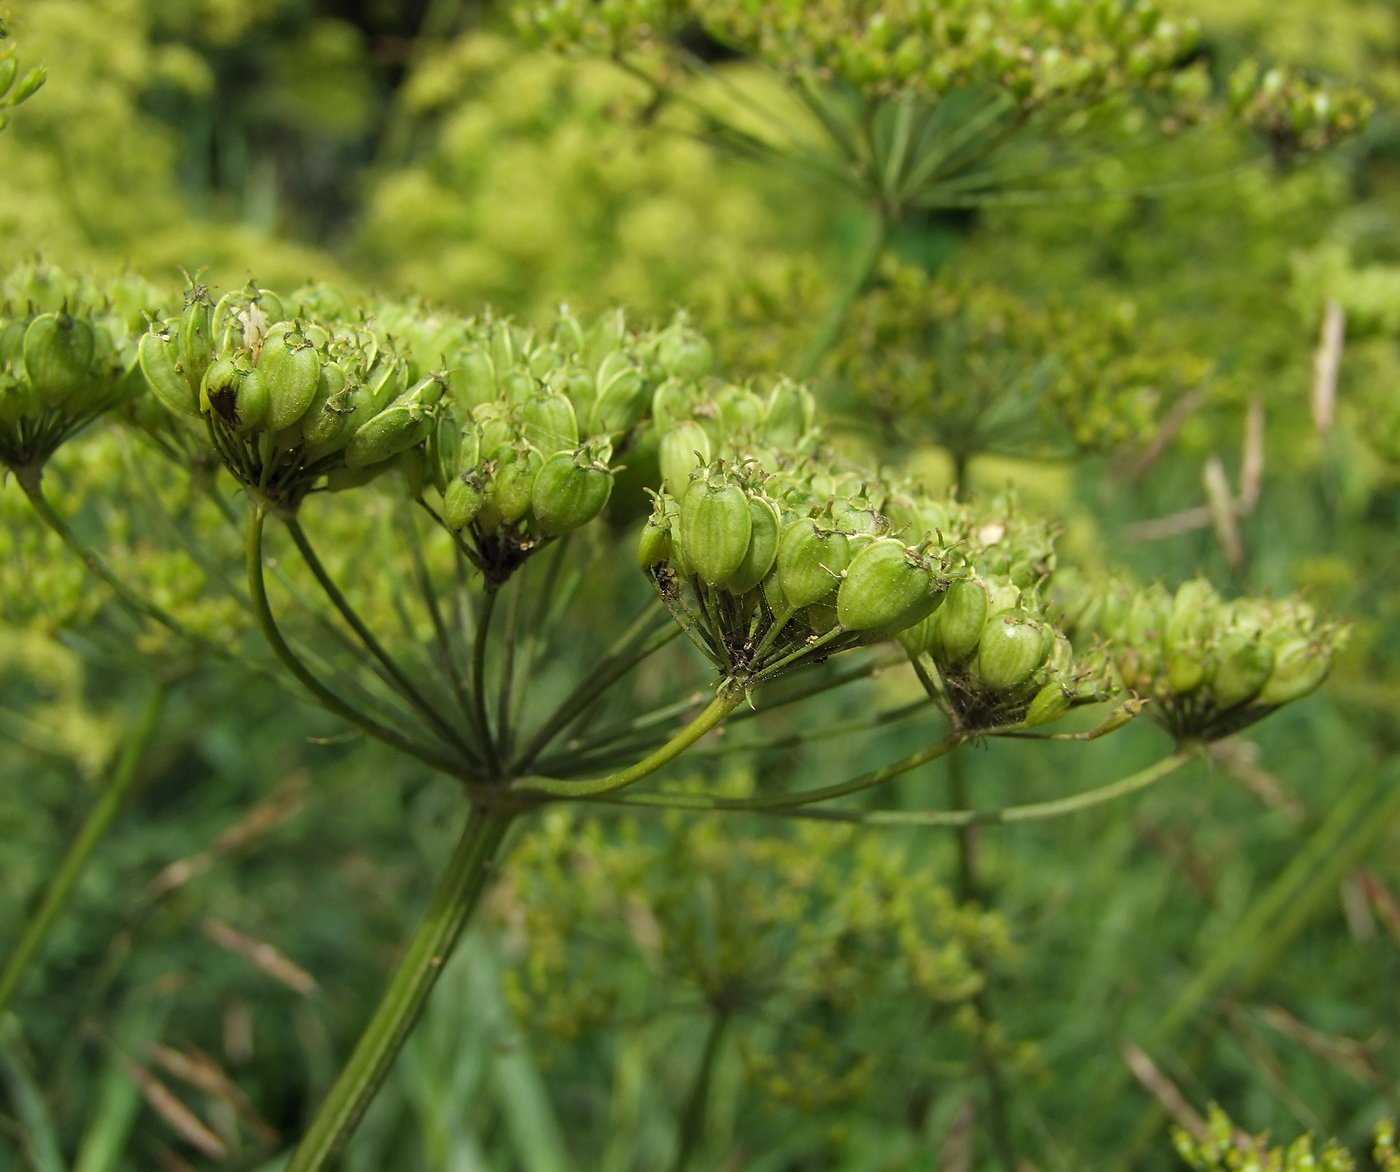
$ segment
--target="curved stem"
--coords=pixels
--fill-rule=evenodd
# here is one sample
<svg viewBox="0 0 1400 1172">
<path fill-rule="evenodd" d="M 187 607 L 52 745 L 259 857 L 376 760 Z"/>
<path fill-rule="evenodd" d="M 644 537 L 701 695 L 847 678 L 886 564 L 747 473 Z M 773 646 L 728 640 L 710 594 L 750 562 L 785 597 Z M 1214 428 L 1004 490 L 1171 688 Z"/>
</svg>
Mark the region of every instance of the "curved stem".
<svg viewBox="0 0 1400 1172">
<path fill-rule="evenodd" d="M 715 1068 L 722 1041 L 731 1017 L 730 1010 L 716 1007 L 712 1012 L 699 1067 L 681 1115 L 676 1156 L 671 1166 L 672 1172 L 685 1172 L 703 1136 L 710 1093 Z"/>
<path fill-rule="evenodd" d="M 52 506 L 42 488 L 41 473 L 38 469 L 26 468 L 15 472 L 16 479 L 42 521 L 54 532 L 85 565 L 88 570 L 113 590 L 123 604 L 138 615 L 153 620 L 192 645 L 226 659 L 237 659 L 226 651 L 192 631 L 167 611 L 145 598 L 116 575 L 96 551 L 86 545 Z"/>
<path fill-rule="evenodd" d="M 601 778 L 584 781 L 568 781 L 537 777 L 520 778 L 513 782 L 511 788 L 518 791 L 544 794 L 560 798 L 587 798 L 605 795 L 624 788 L 649 775 L 674 759 L 724 720 L 743 700 L 743 692 L 725 685 L 702 713 L 664 745 L 641 761 L 628 768 Z"/>
<path fill-rule="evenodd" d="M 512 770 L 518 773 L 528 768 L 553 739 L 557 736 L 599 696 L 640 662 L 679 634 L 679 629 L 669 624 L 650 639 L 634 654 L 627 653 L 654 622 L 664 608 L 660 602 L 652 602 L 633 622 L 598 661 L 591 672 L 582 679 L 568 696 L 542 724 L 515 760 Z"/>
<path fill-rule="evenodd" d="M 26 925 L 19 941 L 0 974 L 0 1015 L 4 1012 L 67 902 L 89 859 L 120 811 L 137 777 L 140 764 L 154 736 L 167 695 L 165 684 L 155 684 L 139 719 L 124 747 L 110 782 L 89 814 L 64 857 L 37 910 Z"/>
<path fill-rule="evenodd" d="M 456 764 L 414 743 L 396 731 L 373 720 L 345 701 L 317 678 L 295 654 L 282 635 L 272 614 L 267 597 L 262 554 L 262 538 L 265 516 L 261 508 L 250 502 L 248 514 L 245 550 L 250 596 L 260 629 L 276 656 L 298 681 L 328 710 L 386 744 L 450 775 L 457 776 L 460 771 Z"/>
<path fill-rule="evenodd" d="M 481 900 L 512 815 L 473 809 L 425 914 L 380 1003 L 342 1071 L 288 1164 L 286 1172 L 318 1172 L 327 1167 L 346 1142 L 373 1098 L 412 1029 L 460 935 Z"/>
<path fill-rule="evenodd" d="M 986 810 L 871 811 L 808 808 L 809 804 L 772 807 L 757 804 L 735 805 L 735 800 L 680 793 L 644 794 L 595 798 L 609 804 L 712 811 L 747 811 L 818 820 L 845 822 L 876 826 L 932 826 L 958 828 L 970 825 L 997 824 L 1042 820 L 1070 814 L 1145 789 L 1182 768 L 1199 754 L 1199 747 L 1190 747 L 1167 757 L 1145 769 L 1113 783 L 1066 798 L 1037 803 Z M 905 771 L 924 761 L 908 764 L 912 757 L 886 769 Z"/>
<path fill-rule="evenodd" d="M 307 565 L 329 599 L 369 652 L 376 658 L 398 686 L 404 696 L 443 738 L 469 758 L 475 756 L 458 734 L 425 698 L 360 617 L 323 565 L 298 519 L 294 516 L 284 519 L 287 529 Z"/>
</svg>

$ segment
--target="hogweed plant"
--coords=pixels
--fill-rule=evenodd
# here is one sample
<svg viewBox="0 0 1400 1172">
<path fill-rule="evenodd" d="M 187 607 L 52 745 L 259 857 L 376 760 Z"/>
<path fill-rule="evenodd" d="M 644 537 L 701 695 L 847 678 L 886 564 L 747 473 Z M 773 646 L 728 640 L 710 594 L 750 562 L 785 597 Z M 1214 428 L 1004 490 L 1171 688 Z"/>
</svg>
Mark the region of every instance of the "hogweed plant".
<svg viewBox="0 0 1400 1172">
<path fill-rule="evenodd" d="M 0 130 L 4 129 L 8 121 L 8 111 L 18 106 L 30 98 L 44 85 L 47 76 L 44 66 L 33 66 L 21 74 L 21 68 L 17 52 L 13 46 L 5 44 L 10 38 L 9 22 L 0 14 Z"/>
<path fill-rule="evenodd" d="M 181 307 L 153 305 L 142 288 L 70 298 L 52 310 L 12 297 L 2 326 L 0 455 L 40 514 L 135 611 L 191 645 L 278 675 L 356 731 L 461 783 L 466 826 L 379 1005 L 292 1158 L 291 1172 L 327 1167 L 373 1098 L 500 862 L 508 829 L 543 806 L 566 801 L 890 825 L 968 826 L 1055 817 L 1149 786 L 1189 762 L 1203 742 L 1236 730 L 1320 685 L 1341 633 L 1298 603 L 1193 599 L 1183 620 L 1152 591 L 1124 610 L 1115 586 L 1078 606 L 1072 646 L 1049 599 L 1058 573 L 1053 530 L 1002 499 L 961 503 L 933 496 L 892 473 L 863 471 L 833 450 L 808 390 L 779 378 L 763 394 L 715 373 L 712 346 L 680 315 L 659 329 L 638 329 L 615 311 L 586 326 L 565 308 L 539 330 L 489 313 L 466 318 L 411 301 L 356 304 L 324 285 L 284 295 L 256 285 L 220 295 L 191 280 Z M 42 491 L 47 459 L 105 412 L 140 431 L 187 476 L 192 492 L 216 496 L 223 527 L 170 529 L 272 653 L 275 671 L 247 653 L 241 627 L 197 630 L 145 595 L 79 539 Z M 843 782 L 796 790 L 641 787 L 711 732 L 853 683 L 901 660 L 911 663 L 926 699 L 899 712 L 854 712 L 848 730 L 942 714 L 923 749 Z M 1146 707 L 1177 741 L 1159 763 L 1109 786 L 1006 809 L 886 810 L 838 801 L 872 791 L 924 764 L 996 737 L 1087 739 L 1111 733 Z M 1076 707 L 1115 703 L 1088 732 L 1043 731 Z M 641 711 L 618 685 L 659 666 L 663 682 Z M 672 646 L 682 634 L 708 664 L 708 685 L 684 691 L 697 666 Z M 244 587 L 218 571 L 240 545 Z M 151 321 L 138 329 L 119 296 L 134 297 Z M 824 734 L 798 720 L 791 746 Z M 219 493 L 232 477 L 242 510 Z"/>
<path fill-rule="evenodd" d="M 682 113 L 681 130 L 855 200 L 869 215 L 868 237 L 805 356 L 803 374 L 814 375 L 896 232 L 929 213 L 1052 197 L 1056 180 L 1145 139 L 1146 126 L 1172 136 L 1203 122 L 1229 118 L 1262 134 L 1275 158 L 1324 147 L 1362 126 L 1371 108 L 1363 94 L 1245 62 L 1218 96 L 1199 48 L 1200 27 L 1152 0 L 968 0 L 936 5 L 873 0 L 852 4 L 710 0 L 547 0 L 517 5 L 517 20 L 528 37 L 551 48 L 602 55 L 644 82 L 655 96 L 654 109 L 670 106 Z M 736 79 L 706 59 L 747 59 L 779 82 L 782 98 Z"/>
</svg>

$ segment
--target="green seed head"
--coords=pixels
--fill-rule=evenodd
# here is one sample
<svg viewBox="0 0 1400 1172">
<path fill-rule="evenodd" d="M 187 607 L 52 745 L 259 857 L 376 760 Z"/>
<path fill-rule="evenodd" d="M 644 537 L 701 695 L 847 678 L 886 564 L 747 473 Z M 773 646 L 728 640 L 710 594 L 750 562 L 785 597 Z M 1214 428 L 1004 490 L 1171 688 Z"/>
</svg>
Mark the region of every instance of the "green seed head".
<svg viewBox="0 0 1400 1172">
<path fill-rule="evenodd" d="M 718 587 L 736 574 L 744 563 L 753 530 L 747 496 L 737 485 L 727 483 L 713 484 L 703 478 L 691 482 L 682 499 L 679 522 L 679 544 L 690 569 L 709 585 Z"/>
<path fill-rule="evenodd" d="M 835 591 L 850 560 L 849 542 L 844 533 L 820 529 L 811 518 L 802 518 L 790 523 L 783 529 L 779 542 L 777 561 L 780 586 L 789 606 L 799 610 L 821 601 Z"/>
<path fill-rule="evenodd" d="M 23 363 L 32 391 L 44 407 L 57 408 L 91 380 L 96 340 L 92 324 L 84 319 L 61 311 L 56 314 L 42 314 L 32 321 L 25 332 L 23 346 Z"/>
<path fill-rule="evenodd" d="M 763 426 L 768 441 L 779 447 L 789 447 L 794 445 L 811 430 L 815 419 L 815 401 L 807 388 L 783 379 L 771 392 L 764 414 Z"/>
<path fill-rule="evenodd" d="M 1220 645 L 1216 670 L 1210 685 L 1211 695 L 1218 709 L 1227 710 L 1254 699 L 1269 680 L 1275 665 L 1275 656 L 1272 647 L 1256 634 L 1227 636 Z"/>
<path fill-rule="evenodd" d="M 1029 727 L 1053 722 L 1065 714 L 1071 706 L 1071 696 L 1058 681 L 1052 681 L 1041 688 L 1032 701 L 1024 718 L 1025 725 Z"/>
<path fill-rule="evenodd" d="M 656 363 L 666 375 L 687 381 L 699 380 L 711 372 L 714 362 L 713 348 L 705 338 L 678 320 L 658 335 L 656 342 Z"/>
<path fill-rule="evenodd" d="M 692 421 L 685 421 L 661 435 L 659 459 L 663 485 L 674 498 L 681 499 L 689 487 L 691 475 L 697 468 L 708 466 L 711 456 L 710 439 L 703 427 Z"/>
<path fill-rule="evenodd" d="M 186 291 L 186 305 L 180 321 L 179 337 L 180 351 L 180 367 L 192 386 L 199 386 L 213 358 L 214 340 L 212 321 L 213 307 L 210 303 L 206 291 L 196 285 Z"/>
<path fill-rule="evenodd" d="M 270 431 L 278 432 L 302 419 L 315 399 L 319 385 L 321 358 L 314 347 L 298 332 L 286 332 L 267 339 L 259 354 L 257 368 L 266 385 L 269 398 L 267 426 Z"/>
<path fill-rule="evenodd" d="M 1330 670 L 1332 655 L 1330 649 L 1300 637 L 1285 639 L 1275 647 L 1273 668 L 1267 681 L 1259 692 L 1258 702 L 1268 705 L 1280 705 L 1305 697 L 1319 687 Z"/>
<path fill-rule="evenodd" d="M 559 452 L 543 463 L 535 478 L 531 500 L 535 519 L 541 533 L 547 536 L 556 536 L 578 528 L 595 518 L 607 504 L 614 483 L 610 472 L 583 453 Z"/>
<path fill-rule="evenodd" d="M 628 431 L 637 423 L 645 412 L 647 401 L 646 387 L 640 371 L 630 357 L 619 351 L 608 355 L 599 368 L 596 381 L 597 394 L 589 419 L 588 431 L 590 435 L 609 434 Z"/>
<path fill-rule="evenodd" d="M 172 319 L 162 328 L 153 327 L 149 332 L 143 335 L 138 346 L 138 355 L 140 367 L 153 393 L 164 406 L 177 413 L 194 416 L 199 415 L 199 396 L 181 371 L 179 365 L 180 348 L 177 339 L 178 321 Z"/>
<path fill-rule="evenodd" d="M 433 424 L 433 414 L 417 404 L 390 406 L 375 416 L 354 432 L 345 450 L 344 460 L 347 467 L 352 469 L 363 468 L 386 461 L 421 442 L 428 436 Z"/>
<path fill-rule="evenodd" d="M 202 409 L 217 418 L 230 430 L 244 435 L 260 429 L 268 413 L 269 399 L 266 385 L 260 373 L 253 367 L 249 356 L 243 355 L 236 358 L 223 358 L 209 365 L 202 380 L 200 400 Z"/>
<path fill-rule="evenodd" d="M 733 594 L 742 595 L 754 589 L 769 573 L 776 561 L 780 522 L 776 507 L 765 498 L 752 494 L 747 497 L 751 525 L 749 542 L 741 565 L 725 583 L 725 588 Z"/>
<path fill-rule="evenodd" d="M 489 491 L 504 524 L 514 524 L 526 516 L 532 505 L 532 492 L 537 474 L 542 463 L 538 453 L 528 448 L 508 448 L 498 455 L 496 469 Z"/>
<path fill-rule="evenodd" d="M 566 396 L 555 393 L 532 396 L 518 411 L 524 439 L 547 456 L 557 453 L 571 453 L 578 445 L 579 438 L 577 421 L 573 405 Z"/>
<path fill-rule="evenodd" d="M 644 572 L 672 559 L 671 523 L 662 511 L 659 517 L 655 512 L 643 528 L 640 536 L 637 555 L 639 568 Z"/>
<path fill-rule="evenodd" d="M 489 354 L 480 348 L 469 350 L 460 357 L 458 366 L 448 372 L 446 377 L 456 400 L 468 411 L 483 403 L 495 401 L 497 395 L 497 388 L 495 368 Z"/>
<path fill-rule="evenodd" d="M 444 495 L 444 520 L 452 530 L 459 531 L 472 522 L 480 511 L 483 503 L 483 492 L 476 478 L 470 475 L 458 475 L 451 480 Z"/>
<path fill-rule="evenodd" d="M 959 663 L 968 658 L 976 649 L 988 616 L 989 608 L 988 592 L 981 582 L 972 578 L 958 578 L 951 583 L 942 604 L 930 620 L 930 649 L 939 661 L 950 664 Z"/>
<path fill-rule="evenodd" d="M 1046 657 L 1045 629 L 1040 624 L 1016 612 L 1004 612 L 988 619 L 982 630 L 978 645 L 977 664 L 978 673 L 984 685 L 995 692 L 1018 688 L 1027 683 Z"/>
<path fill-rule="evenodd" d="M 863 631 L 877 629 L 894 632 L 925 618 L 938 598 L 933 590 L 934 576 L 925 559 L 894 538 L 875 538 L 853 557 L 838 591 L 837 602 L 839 621 L 849 630 Z"/>
</svg>

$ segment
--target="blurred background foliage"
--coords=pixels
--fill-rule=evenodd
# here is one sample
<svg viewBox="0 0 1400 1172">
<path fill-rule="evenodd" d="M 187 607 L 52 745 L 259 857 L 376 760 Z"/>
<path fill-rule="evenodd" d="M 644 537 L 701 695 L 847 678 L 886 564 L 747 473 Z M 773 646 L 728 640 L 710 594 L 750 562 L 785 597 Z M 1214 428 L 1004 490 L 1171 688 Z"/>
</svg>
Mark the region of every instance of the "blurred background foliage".
<svg viewBox="0 0 1400 1172">
<path fill-rule="evenodd" d="M 1192 1129 L 1215 1100 L 1249 1133 L 1336 1135 L 1360 1153 L 1378 1116 L 1400 1111 L 1400 877 L 1394 708 L 1400 700 L 1400 122 L 1400 10 L 1386 0 L 1178 0 L 1204 27 L 1199 55 L 1218 85 L 1250 57 L 1361 84 L 1380 104 L 1367 130 L 1319 158 L 1273 159 L 1249 133 L 1214 123 L 1164 137 L 1129 109 L 1084 164 L 1025 199 L 917 215 L 902 225 L 815 382 L 847 448 L 974 494 L 1016 485 L 1026 504 L 1065 518 L 1064 546 L 1081 565 L 1266 592 L 1302 587 L 1357 628 L 1327 693 L 1222 746 L 1183 780 L 1133 803 L 979 836 L 980 879 L 960 883 L 952 840 L 941 832 L 817 832 L 748 821 L 632 822 L 551 814 L 514 848 L 539 866 L 499 888 L 345 1160 L 346 1168 L 628 1172 L 673 1167 L 701 1076 L 711 1110 L 687 1153 L 704 1169 L 980 1169 L 1006 1166 L 1009 1134 L 1018 1171 L 1180 1167 L 1163 1121 Z M 861 204 L 715 148 L 688 116 L 604 61 L 528 49 L 501 5 L 451 0 L 13 0 L 12 31 L 25 61 L 45 62 L 50 81 L 0 135 L 0 266 L 38 259 L 105 275 L 130 269 L 175 292 L 181 265 L 224 287 L 316 279 L 539 319 L 562 299 L 590 313 L 622 301 L 647 318 L 687 305 L 738 376 L 794 374 L 864 239 Z M 451 789 L 228 663 L 174 663 L 184 673 L 130 803 L 0 1033 L 0 1169 L 261 1168 L 302 1125 L 368 1010 L 450 840 Z M 0 942 L 12 939 L 173 650 L 112 605 L 5 485 L 0 498 Z M 169 524 L 218 531 L 217 510 L 175 483 L 131 431 L 113 425 L 62 452 L 49 480 L 67 515 L 156 596 L 252 656 L 235 591 L 162 537 Z M 1066 774 L 1110 779 L 1151 759 L 1156 733 L 1140 727 L 1093 746 L 996 744 L 951 779 L 943 765 L 900 781 L 897 794 L 929 803 L 960 785 L 986 805 L 1064 793 Z M 763 769 L 830 781 L 928 743 L 918 719 L 803 747 L 695 765 L 739 791 Z M 837 723 L 855 702 L 909 703 L 918 688 L 897 670 L 804 709 L 803 721 Z M 783 102 L 765 71 L 697 39 L 735 103 Z M 375 522 L 341 517 L 348 558 Z M 621 590 L 603 571 L 585 589 Z"/>
</svg>

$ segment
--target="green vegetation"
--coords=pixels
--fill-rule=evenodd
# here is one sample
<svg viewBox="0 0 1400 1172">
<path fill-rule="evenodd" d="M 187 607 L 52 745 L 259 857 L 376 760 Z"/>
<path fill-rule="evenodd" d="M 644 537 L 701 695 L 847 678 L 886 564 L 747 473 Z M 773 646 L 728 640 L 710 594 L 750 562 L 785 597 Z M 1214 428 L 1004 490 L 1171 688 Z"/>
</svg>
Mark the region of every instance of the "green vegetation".
<svg viewBox="0 0 1400 1172">
<path fill-rule="evenodd" d="M 983 1170 L 1391 1168 L 1399 1102 L 1392 991 L 1400 962 L 1395 614 L 1400 276 L 1394 125 L 1400 26 L 1388 5 L 1116 0 L 403 4 L 18 0 L 0 30 L 0 1169 L 499 1170 Z"/>
</svg>

